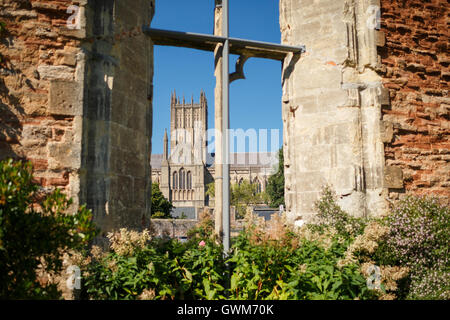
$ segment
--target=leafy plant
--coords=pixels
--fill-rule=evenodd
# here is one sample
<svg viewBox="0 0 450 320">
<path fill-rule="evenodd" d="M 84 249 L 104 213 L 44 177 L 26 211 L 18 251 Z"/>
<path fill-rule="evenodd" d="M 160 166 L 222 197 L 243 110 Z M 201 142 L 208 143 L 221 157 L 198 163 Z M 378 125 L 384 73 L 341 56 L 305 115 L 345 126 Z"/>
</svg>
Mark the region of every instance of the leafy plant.
<svg viewBox="0 0 450 320">
<path fill-rule="evenodd" d="M 211 197 L 212 198 L 216 197 L 215 196 L 215 182 L 210 182 L 212 183 L 207 184 L 207 190 L 205 194 Z"/>
<path fill-rule="evenodd" d="M 4 21 L 0 21 L 0 36 L 3 36 L 6 31 L 6 23 Z"/>
<path fill-rule="evenodd" d="M 447 299 L 449 290 L 448 259 L 448 208 L 424 200 L 414 199 L 400 203 L 388 218 L 368 219 L 352 217 L 340 208 L 331 189 L 325 188 L 322 197 L 317 203 L 317 222 L 295 228 L 276 215 L 268 223 L 251 215 L 246 216 L 246 228 L 234 240 L 227 260 L 224 259 L 222 246 L 214 234 L 214 226 L 211 217 L 205 212 L 198 226 L 189 232 L 187 243 L 181 243 L 176 240 L 153 239 L 146 243 L 145 234 L 113 237 L 112 252 L 88 265 L 85 298 L 108 299 L 292 299 L 300 300 L 311 299 L 327 300 L 356 299 Z M 367 281 L 371 274 L 370 267 L 376 265 L 380 271 L 380 285 L 376 288 L 368 288 Z M 413 265 L 419 260 L 418 267 Z M 116 239 L 122 239 L 119 245 Z"/>
<path fill-rule="evenodd" d="M 284 162 L 283 149 L 281 148 L 278 155 L 279 159 L 277 171 L 274 175 L 270 176 L 268 182 L 266 190 L 267 194 L 269 198 L 269 206 L 276 208 L 280 206 L 285 204 L 285 187 L 284 166 Z"/>
<path fill-rule="evenodd" d="M 317 214 L 317 225 L 320 227 L 332 227 L 341 235 L 347 237 L 351 235 L 357 235 L 362 233 L 369 220 L 362 218 L 353 217 L 346 212 L 338 205 L 336 196 L 330 186 L 325 186 L 322 190 L 320 199 L 316 202 L 315 206 Z"/>
<path fill-rule="evenodd" d="M 152 212 L 154 212 L 154 214 L 152 214 L 152 218 L 172 218 L 171 213 L 171 209 L 172 211 L 173 207 L 172 203 L 165 198 L 159 187 L 159 183 L 152 183 L 152 194 L 151 198 L 152 202 Z"/>
<path fill-rule="evenodd" d="M 251 239 L 253 235 L 251 231 L 240 235 L 230 260 L 233 270 L 231 278 L 231 294 L 234 299 L 293 299 L 298 300 L 311 299 L 315 300 L 338 299 L 373 298 L 374 294 L 367 288 L 365 279 L 360 272 L 357 264 L 349 265 L 343 268 L 337 268 L 337 262 L 343 255 L 345 251 L 345 246 L 334 240 L 330 248 L 323 247 L 319 242 L 308 240 L 294 233 L 289 234 L 283 241 L 279 240 L 264 241 L 260 243 L 254 243 Z M 286 242 L 296 243 L 295 237 L 298 245 L 286 245 Z"/>
<path fill-rule="evenodd" d="M 122 244 L 112 245 L 113 251 L 90 264 L 84 272 L 86 276 L 84 292 L 85 297 L 97 299 L 211 299 L 224 298 L 225 270 L 222 247 L 216 243 L 209 229 L 199 226 L 198 234 L 191 234 L 190 240 L 186 243 L 180 243 L 176 240 L 154 239 L 144 246 L 133 245 L 134 250 L 131 255 L 129 250 L 121 250 Z"/>
<path fill-rule="evenodd" d="M 58 189 L 47 195 L 41 195 L 38 185 L 32 182 L 32 167 L 30 163 L 18 162 L 11 160 L 0 161 L 0 299 L 30 299 L 59 298 L 60 294 L 55 284 L 47 284 L 39 282 L 38 271 L 54 274 L 62 272 L 62 255 L 72 250 L 81 250 L 95 236 L 97 231 L 92 221 L 92 213 L 83 206 L 75 213 L 68 212 L 72 202 Z"/>
</svg>

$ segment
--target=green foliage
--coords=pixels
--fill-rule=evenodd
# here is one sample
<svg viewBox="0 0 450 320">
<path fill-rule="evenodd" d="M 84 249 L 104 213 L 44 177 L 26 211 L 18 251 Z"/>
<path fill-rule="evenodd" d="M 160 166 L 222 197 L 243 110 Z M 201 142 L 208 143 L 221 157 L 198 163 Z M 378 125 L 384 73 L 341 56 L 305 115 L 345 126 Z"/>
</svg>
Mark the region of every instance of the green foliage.
<svg viewBox="0 0 450 320">
<path fill-rule="evenodd" d="M 49 195 L 40 194 L 38 186 L 32 182 L 32 168 L 30 163 L 16 162 L 12 160 L 0 161 L 0 299 L 42 299 L 49 298 L 53 299 L 61 297 L 55 286 L 42 284 L 37 279 L 37 267 L 42 264 L 46 273 L 60 273 L 62 268 L 62 254 L 71 250 L 82 250 L 95 236 L 97 231 L 92 222 L 92 213 L 83 206 L 74 214 L 67 212 L 73 200 L 69 200 L 57 189 Z"/>
<path fill-rule="evenodd" d="M 244 217 L 246 213 L 246 208 L 251 205 L 255 205 L 262 202 L 262 194 L 257 192 L 257 185 L 245 180 L 239 184 L 233 184 L 231 187 L 231 199 L 230 204 L 236 207 L 236 216 L 238 220 Z"/>
<path fill-rule="evenodd" d="M 146 290 L 152 292 L 152 299 L 328 299 L 340 299 L 371 298 L 375 295 L 367 289 L 365 279 L 360 273 L 357 265 L 351 265 L 340 269 L 336 267 L 336 262 L 346 249 L 335 242 L 330 250 L 320 247 L 317 243 L 306 241 L 299 247 L 291 247 L 283 245 L 277 241 L 260 244 L 251 243 L 251 233 L 242 233 L 233 246 L 231 255 L 227 263 L 232 271 L 230 287 L 226 290 L 227 274 L 222 248 L 211 237 L 201 241 L 196 236 L 183 245 L 175 240 L 154 240 L 147 246 L 141 250 L 136 251 L 132 257 L 121 256 L 113 252 L 101 260 L 90 265 L 88 271 L 89 276 L 85 281 L 86 298 L 95 299 L 140 299 Z"/>
<path fill-rule="evenodd" d="M 318 221 L 317 226 L 321 228 L 333 227 L 339 234 L 345 237 L 352 235 L 362 234 L 368 221 L 367 219 L 353 217 L 343 210 L 340 207 L 337 203 L 337 198 L 331 187 L 325 186 L 322 191 L 320 199 L 316 202 L 315 207 L 317 214 Z"/>
<path fill-rule="evenodd" d="M 284 195 L 285 189 L 284 166 L 284 162 L 283 149 L 281 148 L 278 155 L 279 159 L 278 167 L 277 172 L 273 175 L 269 177 L 268 183 L 266 189 L 267 194 L 269 199 L 269 206 L 276 208 L 280 206 L 285 204 L 285 199 Z"/>
<path fill-rule="evenodd" d="M 257 243 L 251 241 L 252 233 L 242 233 L 237 242 L 230 260 L 233 272 L 231 279 L 231 297 L 235 299 L 252 299 L 311 300 L 364 299 L 373 298 L 374 294 L 367 288 L 365 279 L 358 270 L 358 266 L 354 264 L 337 269 L 336 263 L 343 255 L 345 251 L 344 245 L 334 240 L 330 248 L 325 248 L 315 241 L 301 240 L 298 246 L 294 245 L 286 245 L 286 241 L 299 240 L 297 235 L 293 234 L 283 241 L 272 241 Z"/>
<path fill-rule="evenodd" d="M 170 214 L 173 207 L 172 203 L 165 198 L 159 187 L 159 183 L 152 183 L 152 205 L 151 209 L 154 213 L 152 214 L 152 218 L 172 218 L 171 214 Z"/>
<path fill-rule="evenodd" d="M 269 235 L 266 228 L 254 221 L 249 223 L 243 232 L 234 240 L 228 259 L 224 261 L 222 247 L 213 235 L 214 227 L 212 219 L 204 219 L 199 226 L 189 232 L 186 244 L 173 240 L 154 239 L 144 247 L 137 247 L 132 255 L 119 255 L 117 247 L 101 259 L 95 261 L 88 266 L 85 293 L 85 298 L 104 299 L 246 299 L 294 299 L 298 300 L 387 299 L 399 298 L 416 299 L 447 299 L 449 290 L 448 262 L 449 216 L 448 209 L 433 202 L 415 199 L 400 203 L 388 218 L 366 219 L 352 217 L 340 208 L 334 194 L 330 188 L 325 188 L 316 206 L 318 222 L 296 229 L 286 226 L 281 218 L 272 218 Z M 383 275 L 380 289 L 375 290 L 367 288 L 367 266 L 373 264 L 380 266 Z M 404 266 L 408 265 L 413 271 L 418 260 L 420 264 L 415 269 L 425 268 L 420 272 L 412 272 L 406 279 Z M 425 237 L 419 237 L 421 230 L 428 232 Z M 427 257 L 422 263 L 421 257 Z"/>
<path fill-rule="evenodd" d="M 87 298 L 100 299 L 143 299 L 144 291 L 151 292 L 145 299 L 215 299 L 224 298 L 225 270 L 222 247 L 218 245 L 211 235 L 211 228 L 199 227 L 196 231 L 191 233 L 191 239 L 186 243 L 181 243 L 176 240 L 167 240 L 155 239 L 143 248 L 136 248 L 132 257 L 124 256 L 113 252 L 89 265 L 86 273 L 88 275 L 85 281 L 84 294 Z"/>
<path fill-rule="evenodd" d="M 4 21 L 0 21 L 0 36 L 4 36 L 4 34 L 6 31 L 6 23 Z"/>
<path fill-rule="evenodd" d="M 211 197 L 212 198 L 216 197 L 215 196 L 215 182 L 212 182 L 207 185 L 207 190 L 205 194 Z"/>
</svg>

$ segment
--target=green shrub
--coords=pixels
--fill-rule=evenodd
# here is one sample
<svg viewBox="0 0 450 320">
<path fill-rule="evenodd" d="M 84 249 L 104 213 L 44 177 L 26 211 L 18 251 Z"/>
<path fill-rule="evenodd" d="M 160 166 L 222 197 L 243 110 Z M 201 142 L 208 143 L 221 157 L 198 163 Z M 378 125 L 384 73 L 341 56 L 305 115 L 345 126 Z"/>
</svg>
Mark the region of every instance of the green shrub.
<svg viewBox="0 0 450 320">
<path fill-rule="evenodd" d="M 224 261 L 222 247 L 213 235 L 214 230 L 213 221 L 209 218 L 205 219 L 195 228 L 189 232 L 187 243 L 181 243 L 176 240 L 151 239 L 147 233 L 138 234 L 124 230 L 111 237 L 111 251 L 99 259 L 93 259 L 85 273 L 85 298 L 108 299 L 292 299 L 300 300 L 317 299 L 417 299 L 430 298 L 447 299 L 449 290 L 448 255 L 449 209 L 435 203 L 415 198 L 400 203 L 389 217 L 373 219 L 354 218 L 340 208 L 330 188 L 325 188 L 322 197 L 317 203 L 317 222 L 298 228 L 290 227 L 281 217 L 273 216 L 269 223 L 250 216 L 246 217 L 247 226 L 233 242 L 228 258 Z M 367 284 L 371 281 L 373 266 L 378 266 L 380 279 L 376 287 L 370 289 Z M 415 261 L 421 261 L 417 267 Z"/>
<path fill-rule="evenodd" d="M 285 204 L 285 184 L 284 167 L 284 163 L 283 148 L 281 148 L 278 153 L 278 165 L 277 172 L 269 177 L 266 190 L 267 195 L 269 199 L 268 203 L 272 207 L 276 208 L 280 206 Z"/>
<path fill-rule="evenodd" d="M 325 186 L 322 191 L 320 199 L 316 202 L 315 207 L 317 214 L 317 226 L 327 228 L 332 227 L 341 235 L 347 237 L 354 235 L 362 234 L 364 229 L 367 224 L 368 220 L 361 217 L 357 218 L 350 215 L 346 212 L 337 204 L 336 196 L 331 187 Z"/>
<path fill-rule="evenodd" d="M 42 195 L 37 185 L 32 182 L 32 164 L 7 160 L 0 162 L 0 299 L 32 299 L 59 298 L 60 294 L 55 284 L 41 284 L 38 278 L 38 270 L 53 274 L 59 274 L 62 270 L 62 255 L 70 250 L 80 250 L 95 236 L 96 230 L 92 222 L 92 213 L 83 206 L 74 214 L 66 212 L 73 201 L 67 199 L 58 189 L 47 195 Z"/>
<path fill-rule="evenodd" d="M 257 185 L 246 180 L 245 180 L 239 184 L 232 184 L 230 191 L 230 204 L 236 208 L 236 219 L 242 219 L 245 215 L 248 207 L 262 202 L 263 193 L 258 193 Z"/>
<path fill-rule="evenodd" d="M 307 227 L 299 231 L 293 230 L 286 226 L 282 225 L 282 220 L 272 217 L 271 235 L 264 234 L 264 230 L 258 230 L 258 226 L 252 227 L 241 233 L 233 247 L 233 254 L 230 260 L 232 270 L 230 294 L 233 299 L 293 299 L 297 300 L 356 299 L 367 299 L 377 297 L 374 293 L 367 288 L 365 279 L 359 270 L 359 266 L 355 263 L 338 268 L 338 262 L 344 255 L 348 244 L 336 235 L 328 234 L 321 234 Z"/>
<path fill-rule="evenodd" d="M 102 257 L 94 259 L 84 272 L 85 277 L 84 286 L 84 297 L 96 299 L 213 299 L 224 298 L 225 270 L 222 247 L 217 244 L 208 228 L 198 227 L 199 234 L 191 233 L 191 239 L 186 243 L 181 243 L 176 240 L 158 239 L 149 240 L 145 232 L 140 234 L 132 231 L 121 230 L 120 234 L 110 235 L 111 243 L 111 251 Z"/>
<path fill-rule="evenodd" d="M 152 214 L 152 218 L 168 219 L 172 218 L 171 213 L 172 208 L 173 210 L 173 206 L 171 202 L 166 199 L 161 191 L 158 183 L 152 183 L 152 196 L 151 194 L 152 205 L 151 209 L 154 214 Z"/>
<path fill-rule="evenodd" d="M 199 226 L 191 231 L 187 243 L 180 243 L 175 240 L 152 239 L 148 242 L 144 232 L 140 234 L 130 231 L 122 230 L 120 234 L 110 235 L 112 250 L 103 257 L 91 263 L 85 273 L 85 297 L 97 299 L 357 299 L 365 299 L 377 297 L 366 285 L 366 280 L 361 273 L 357 264 L 351 264 L 341 268 L 337 266 L 339 260 L 344 256 L 348 243 L 342 243 L 337 236 L 325 244 L 319 239 L 308 239 L 303 235 L 281 226 L 281 221 L 273 220 L 280 225 L 273 237 L 267 238 L 258 227 L 248 227 L 234 242 L 228 260 L 224 261 L 222 247 L 212 235 L 213 229 L 212 219 L 204 219 Z M 226 286 L 229 278 L 232 282 Z"/>
</svg>

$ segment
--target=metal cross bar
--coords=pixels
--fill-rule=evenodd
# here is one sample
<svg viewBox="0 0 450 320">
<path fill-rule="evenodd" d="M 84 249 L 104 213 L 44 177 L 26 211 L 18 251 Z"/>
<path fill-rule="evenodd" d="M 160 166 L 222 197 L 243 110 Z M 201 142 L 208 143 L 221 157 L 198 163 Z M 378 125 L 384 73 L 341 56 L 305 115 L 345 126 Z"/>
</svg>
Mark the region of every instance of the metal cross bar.
<svg viewBox="0 0 450 320">
<path fill-rule="evenodd" d="M 142 31 L 150 37 L 155 45 L 183 47 L 213 52 L 219 43 L 224 43 L 228 39 L 230 48 L 230 53 L 250 57 L 264 58 L 282 61 L 288 53 L 301 53 L 305 52 L 305 46 L 292 46 L 277 44 L 266 42 L 248 40 L 236 38 L 228 38 L 222 36 L 218 36 L 206 34 L 183 32 L 151 28 L 146 25 Z"/>
<path fill-rule="evenodd" d="M 223 130 L 222 134 L 222 141 L 223 163 L 218 165 L 222 165 L 223 171 L 223 177 L 222 181 L 223 191 L 223 220 L 223 244 L 226 255 L 230 248 L 230 200 L 229 145 L 229 87 L 230 83 L 229 62 L 229 54 L 236 54 L 241 56 L 238 62 L 236 71 L 231 77 L 232 81 L 243 77 L 243 65 L 249 57 L 254 57 L 271 59 L 281 61 L 285 59 L 286 55 L 290 53 L 299 54 L 305 52 L 305 46 L 290 46 L 278 44 L 234 38 L 229 38 L 229 0 L 216 0 L 216 7 L 222 6 L 222 36 L 174 31 L 155 29 L 148 26 L 143 26 L 143 32 L 149 36 L 155 45 L 160 45 L 182 47 L 204 50 L 214 52 L 218 44 L 223 44 L 222 57 L 223 62 L 222 75 L 222 126 Z"/>
</svg>

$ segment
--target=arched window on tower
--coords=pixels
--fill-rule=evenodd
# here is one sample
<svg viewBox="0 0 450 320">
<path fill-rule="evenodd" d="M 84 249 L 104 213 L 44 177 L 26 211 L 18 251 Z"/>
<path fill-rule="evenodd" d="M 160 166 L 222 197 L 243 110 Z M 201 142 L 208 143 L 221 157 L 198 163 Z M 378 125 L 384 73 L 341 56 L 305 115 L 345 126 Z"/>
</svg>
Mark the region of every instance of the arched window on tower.
<svg viewBox="0 0 450 320">
<path fill-rule="evenodd" d="M 187 189 L 190 190 L 192 189 L 192 175 L 190 171 L 188 171 L 187 174 Z"/>
<path fill-rule="evenodd" d="M 186 176 L 185 171 L 184 169 L 180 169 L 179 175 L 180 183 L 179 188 L 181 189 L 185 189 L 186 187 Z"/>
<path fill-rule="evenodd" d="M 178 174 L 179 173 L 175 172 L 173 174 L 173 179 L 172 188 L 174 189 L 178 189 Z"/>
</svg>

